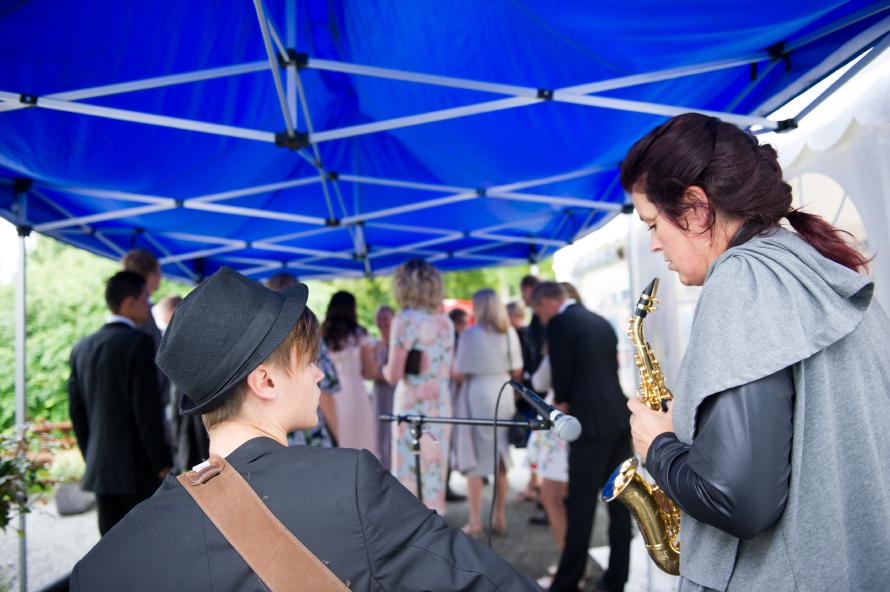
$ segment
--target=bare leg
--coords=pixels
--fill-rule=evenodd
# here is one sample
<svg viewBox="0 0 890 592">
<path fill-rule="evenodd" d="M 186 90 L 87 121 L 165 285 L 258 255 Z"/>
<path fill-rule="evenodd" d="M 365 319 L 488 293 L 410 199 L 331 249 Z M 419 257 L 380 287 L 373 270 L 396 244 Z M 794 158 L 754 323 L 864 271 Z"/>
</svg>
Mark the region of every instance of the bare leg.
<svg viewBox="0 0 890 592">
<path fill-rule="evenodd" d="M 481 531 L 482 526 L 481 519 L 481 502 L 483 483 L 482 477 L 472 475 L 467 477 L 468 497 L 469 511 L 468 522 L 463 531 L 471 535 L 478 535 Z"/>
<path fill-rule="evenodd" d="M 547 515 L 550 527 L 556 543 L 558 550 L 562 553 L 565 537 L 567 520 L 564 500 L 567 495 L 567 483 L 563 482 L 550 480 L 546 478 L 542 480 L 541 491 L 541 502 Z"/>
</svg>

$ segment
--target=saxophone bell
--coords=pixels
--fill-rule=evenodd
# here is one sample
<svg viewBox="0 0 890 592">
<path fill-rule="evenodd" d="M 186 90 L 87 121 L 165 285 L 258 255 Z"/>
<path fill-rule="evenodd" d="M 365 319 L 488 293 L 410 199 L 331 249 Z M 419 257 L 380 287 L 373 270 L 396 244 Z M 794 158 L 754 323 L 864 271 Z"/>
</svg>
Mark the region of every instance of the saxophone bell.
<svg viewBox="0 0 890 592">
<path fill-rule="evenodd" d="M 647 552 L 661 570 L 672 575 L 679 575 L 679 547 L 675 539 L 672 539 L 670 529 L 665 527 L 666 513 L 670 513 L 672 509 L 663 505 L 672 503 L 657 485 L 650 485 L 639 473 L 638 460 L 632 456 L 615 469 L 603 488 L 602 499 L 607 503 L 618 500 L 626 506 L 637 524 L 643 538 Z"/>
</svg>

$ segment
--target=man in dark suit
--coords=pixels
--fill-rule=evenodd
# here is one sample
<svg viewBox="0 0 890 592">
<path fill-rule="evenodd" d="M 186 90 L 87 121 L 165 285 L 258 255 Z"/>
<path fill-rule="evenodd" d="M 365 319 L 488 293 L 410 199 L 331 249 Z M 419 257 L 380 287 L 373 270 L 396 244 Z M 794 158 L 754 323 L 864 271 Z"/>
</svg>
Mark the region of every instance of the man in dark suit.
<svg viewBox="0 0 890 592">
<path fill-rule="evenodd" d="M 225 267 L 199 285 L 182 301 L 163 339 L 157 358 L 159 366 L 179 388 L 181 413 L 201 415 L 210 436 L 211 460 L 239 473 L 267 509 L 294 536 L 331 571 L 353 590 L 536 590 L 533 584 L 486 547 L 450 526 L 399 483 L 369 452 L 352 449 L 287 446 L 287 432 L 315 426 L 322 374 L 315 363 L 321 332 L 316 317 L 306 306 L 308 287 L 295 283 L 277 293 Z M 246 533 L 237 527 L 222 534 L 176 478 L 169 476 L 154 495 L 130 514 L 77 564 L 71 576 L 71 590 L 257 590 L 265 587 L 227 538 Z M 307 589 L 305 573 L 293 570 L 293 589 Z M 248 522 L 247 536 L 264 537 Z M 243 511 L 236 501 L 226 515 Z"/>
<path fill-rule="evenodd" d="M 527 378 L 526 385 L 530 387 L 530 378 L 538 368 L 544 356 L 544 346 L 546 342 L 546 334 L 544 325 L 532 306 L 532 296 L 535 288 L 540 281 L 535 275 L 527 275 L 520 280 L 520 291 L 523 302 L 534 311 L 526 332 L 526 338 L 523 342 L 523 350 L 524 374 Z"/>
<path fill-rule="evenodd" d="M 632 455 L 627 401 L 618 382 L 617 338 L 609 322 L 567 297 L 564 287 L 554 282 L 542 282 L 535 287 L 532 298 L 534 310 L 546 325 L 555 401 L 561 410 L 578 418 L 582 426 L 581 437 L 570 444 L 567 508 L 568 527 L 563 551 L 557 572 L 550 587 L 551 591 L 577 590 L 585 569 L 598 492 L 616 466 Z M 610 555 L 608 568 L 599 583 L 597 590 L 622 591 L 628 575 L 631 532 L 629 512 L 621 503 L 608 504 L 610 519 L 609 531 Z"/>
<path fill-rule="evenodd" d="M 104 536 L 127 512 L 154 492 L 171 466 L 170 450 L 165 440 L 152 339 L 136 328 L 149 316 L 148 291 L 144 280 L 139 274 L 118 271 L 106 284 L 105 299 L 111 313 L 108 323 L 97 332 L 82 340 L 73 348 L 70 360 L 71 373 L 68 381 L 69 411 L 76 437 L 86 462 L 83 488 L 96 493 L 100 534 Z"/>
</svg>

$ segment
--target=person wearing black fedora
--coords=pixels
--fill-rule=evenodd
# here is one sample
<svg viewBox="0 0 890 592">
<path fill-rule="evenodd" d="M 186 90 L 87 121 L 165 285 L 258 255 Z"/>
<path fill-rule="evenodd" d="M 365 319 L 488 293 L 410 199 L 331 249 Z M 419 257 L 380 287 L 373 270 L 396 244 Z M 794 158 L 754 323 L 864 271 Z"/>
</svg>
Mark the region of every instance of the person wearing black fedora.
<svg viewBox="0 0 890 592">
<path fill-rule="evenodd" d="M 314 363 L 320 336 L 318 320 L 306 304 L 309 288 L 299 283 L 277 293 L 229 269 L 221 268 L 184 299 L 162 341 L 157 357 L 158 365 L 178 387 L 182 414 L 201 414 L 210 438 L 211 467 L 222 466 L 218 476 L 209 476 L 211 484 L 232 467 L 271 515 L 341 581 L 354 590 L 536 590 L 535 585 L 486 547 L 448 526 L 444 519 L 424 506 L 365 450 L 287 446 L 286 433 L 315 425 L 321 373 Z M 255 571 L 229 541 L 240 537 L 215 525 L 237 520 L 243 506 L 231 505 L 227 517 L 209 512 L 194 492 L 206 466 L 181 478 L 168 476 L 156 493 L 129 513 L 73 568 L 71 590 L 242 590 L 279 589 Z M 317 589 L 295 562 L 287 589 Z M 254 522 L 242 520 L 240 531 L 260 529 Z"/>
</svg>

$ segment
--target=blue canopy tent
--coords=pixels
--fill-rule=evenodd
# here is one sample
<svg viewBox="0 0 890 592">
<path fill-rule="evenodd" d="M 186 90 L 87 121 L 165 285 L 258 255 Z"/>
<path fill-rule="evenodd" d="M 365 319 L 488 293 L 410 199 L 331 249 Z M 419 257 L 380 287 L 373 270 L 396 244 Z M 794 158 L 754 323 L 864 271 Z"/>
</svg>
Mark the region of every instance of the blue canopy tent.
<svg viewBox="0 0 890 592">
<path fill-rule="evenodd" d="M 0 13 L 0 56 L 0 180 L 0 214 L 15 223 L 111 258 L 136 245 L 159 252 L 166 274 L 194 280 L 226 264 L 260 279 L 286 265 L 303 277 L 384 274 L 409 257 L 423 256 L 448 269 L 541 259 L 620 212 L 625 198 L 616 181 L 618 161 L 634 139 L 669 115 L 692 110 L 713 112 L 740 125 L 771 129 L 794 124 L 765 119 L 775 107 L 882 39 L 890 28 L 889 2 L 742 2 L 705 10 L 699 3 L 651 2 L 592 7 L 586 2 L 557 3 L 471 2 L 428 3 L 244 2 L 201 6 L 194 3 L 30 2 Z"/>
<path fill-rule="evenodd" d="M 616 177 L 619 160 L 637 137 L 669 116 L 691 110 L 712 113 L 746 128 L 791 129 L 798 118 L 773 122 L 767 114 L 870 48 L 875 56 L 889 43 L 890 1 L 840 0 L 753 1 L 717 4 L 685 1 L 620 3 L 516 1 L 391 2 L 281 1 L 228 2 L 72 3 L 45 0 L 0 8 L 0 214 L 26 234 L 33 230 L 110 258 L 138 245 L 159 253 L 165 274 L 194 281 L 225 264 L 259 279 L 286 267 L 304 278 L 385 274 L 410 257 L 425 257 L 444 270 L 539 260 L 598 227 L 627 207 Z M 24 423 L 24 280 L 19 283 L 20 326 L 19 425 Z"/>
</svg>

